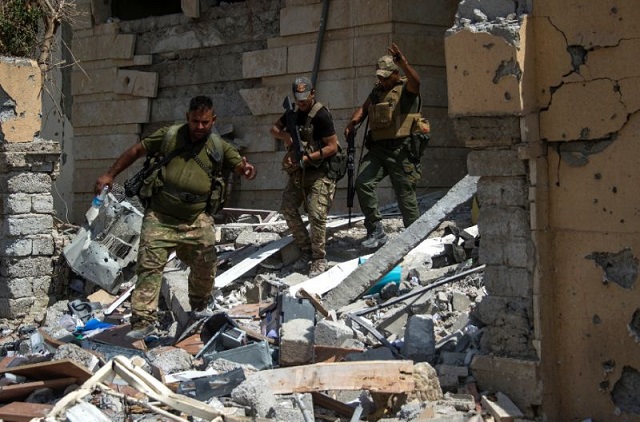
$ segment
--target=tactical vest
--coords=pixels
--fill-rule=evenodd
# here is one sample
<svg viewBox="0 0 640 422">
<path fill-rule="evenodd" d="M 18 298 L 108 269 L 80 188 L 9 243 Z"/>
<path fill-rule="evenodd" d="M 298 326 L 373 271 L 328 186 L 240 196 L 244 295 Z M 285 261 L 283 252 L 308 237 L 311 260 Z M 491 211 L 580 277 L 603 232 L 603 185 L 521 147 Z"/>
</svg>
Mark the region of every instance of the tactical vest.
<svg viewBox="0 0 640 422">
<path fill-rule="evenodd" d="M 313 126 L 311 122 L 315 115 L 325 106 L 319 102 L 315 102 L 308 114 L 306 118 L 305 125 L 300 128 L 300 136 L 303 143 L 303 148 L 310 153 L 318 150 L 322 148 L 321 139 L 314 142 L 313 135 Z"/>
<path fill-rule="evenodd" d="M 332 156 L 327 159 L 324 159 L 316 163 L 315 166 L 322 169 L 328 178 L 338 181 L 343 178 L 346 173 L 347 167 L 347 157 L 338 141 L 338 151 Z M 306 118 L 305 124 L 300 130 L 301 139 L 303 143 L 303 147 L 310 153 L 321 149 L 323 145 L 321 139 L 314 142 L 313 135 L 313 125 L 310 123 L 317 113 L 325 106 L 319 102 L 315 102 L 308 114 Z"/>
<path fill-rule="evenodd" d="M 225 185 L 222 173 L 224 154 L 221 137 L 211 132 L 205 144 L 208 160 L 201 160 L 196 156 L 192 158 L 206 173 L 210 182 L 206 187 L 201 185 L 199 191 L 210 190 L 208 194 L 197 195 L 186 192 L 178 192 L 163 182 L 166 178 L 167 166 L 161 167 L 145 179 L 140 194 L 149 198 L 163 191 L 180 200 L 180 202 L 191 207 L 197 204 L 206 203 L 204 210 L 212 215 L 219 211 L 223 205 Z M 158 160 L 175 150 L 177 141 L 177 132 L 184 124 L 170 126 L 165 133 L 160 151 L 154 159 Z"/>
<path fill-rule="evenodd" d="M 407 80 L 406 77 L 402 77 L 399 83 L 390 90 L 382 93 L 382 96 L 375 104 L 371 104 L 368 109 L 369 122 L 370 126 L 370 136 L 373 141 L 391 139 L 404 138 L 409 136 L 416 130 L 421 118 L 421 112 L 404 114 L 400 112 L 400 99 L 402 92 Z"/>
</svg>

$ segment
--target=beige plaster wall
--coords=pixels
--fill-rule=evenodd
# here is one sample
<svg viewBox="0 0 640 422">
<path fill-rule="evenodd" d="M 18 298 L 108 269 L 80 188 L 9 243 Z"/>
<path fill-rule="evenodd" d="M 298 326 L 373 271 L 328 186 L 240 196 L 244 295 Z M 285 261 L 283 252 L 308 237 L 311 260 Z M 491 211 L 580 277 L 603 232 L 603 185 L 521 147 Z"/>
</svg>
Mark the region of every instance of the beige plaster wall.
<svg viewBox="0 0 640 422">
<path fill-rule="evenodd" d="M 0 119 L 0 129 L 5 142 L 32 142 L 34 137 L 40 132 L 42 103 L 41 96 L 42 78 L 40 70 L 36 62 L 32 60 L 20 58 L 0 57 L 0 87 L 3 96 L 2 115 Z"/>
<path fill-rule="evenodd" d="M 529 204 L 520 207 L 529 211 L 530 238 L 535 248 L 527 253 L 531 266 L 529 292 L 520 285 L 519 303 L 532 303 L 532 340 L 538 357 L 526 359 L 540 365 L 539 380 L 532 380 L 528 391 L 522 391 L 522 382 L 511 389 L 509 383 L 500 383 L 500 362 L 518 349 L 505 349 L 506 357 L 493 356 L 474 365 L 481 376 L 490 371 L 491 384 L 516 398 L 519 405 L 542 419 L 552 421 L 640 421 L 640 336 L 640 294 L 637 288 L 640 215 L 640 199 L 637 186 L 640 175 L 640 122 L 638 94 L 640 39 L 640 9 L 634 1 L 595 0 L 588 2 L 576 1 L 542 0 L 534 2 L 532 12 L 519 21 L 517 35 L 463 29 L 446 39 L 449 113 L 463 122 L 492 119 L 499 123 L 514 115 L 520 118 L 520 135 L 501 142 L 481 137 L 466 141 L 487 157 L 495 157 L 499 149 L 506 160 L 513 151 L 525 167 Z M 479 185 L 507 191 L 513 165 L 489 170 L 474 166 L 472 171 L 484 173 Z M 498 276 L 515 267 L 507 262 L 496 263 L 485 283 L 494 287 L 499 280 L 503 289 L 489 292 L 507 303 L 516 303 L 504 293 L 518 285 Z M 519 63 L 520 79 L 500 71 L 509 62 Z M 539 387 L 537 381 L 542 385 L 541 403 L 530 393 Z M 496 209 L 485 206 L 479 221 L 491 224 L 482 214 Z M 495 231 L 497 226 L 480 228 L 480 233 Z M 504 252 L 516 245 L 505 239 Z"/>
<path fill-rule="evenodd" d="M 550 355 L 547 376 L 554 376 L 557 415 L 568 420 L 581 420 L 588 417 L 603 420 L 640 420 L 640 408 L 638 335 L 634 314 L 639 309 L 640 295 L 636 287 L 640 244 L 638 238 L 640 199 L 636 192 L 640 171 L 639 116 L 637 99 L 639 70 L 637 64 L 640 51 L 639 10 L 634 1 L 593 1 L 586 8 L 583 2 L 546 1 L 536 2 L 533 13 L 538 24 L 537 40 L 554 40 L 555 59 L 547 64 L 539 60 L 542 78 L 538 81 L 540 112 L 540 137 L 548 143 L 550 272 L 542 281 L 549 284 L 555 305 L 545 317 L 554 327 L 554 348 L 548 348 Z M 535 57 L 548 58 L 550 52 L 538 47 Z M 630 251 L 630 259 L 623 258 L 625 249 Z M 573 69 L 568 65 L 573 58 Z"/>
</svg>

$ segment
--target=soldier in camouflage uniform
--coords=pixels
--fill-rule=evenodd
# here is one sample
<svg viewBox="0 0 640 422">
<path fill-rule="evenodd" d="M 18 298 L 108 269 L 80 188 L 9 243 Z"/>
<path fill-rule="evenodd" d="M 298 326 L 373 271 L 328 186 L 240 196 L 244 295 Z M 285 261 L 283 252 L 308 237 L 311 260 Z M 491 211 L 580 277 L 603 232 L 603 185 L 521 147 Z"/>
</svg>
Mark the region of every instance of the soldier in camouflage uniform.
<svg viewBox="0 0 640 422">
<path fill-rule="evenodd" d="M 296 156 L 292 149 L 292 138 L 286 127 L 285 115 L 281 116 L 273 125 L 270 131 L 273 137 L 283 141 L 289 152 L 284 156 L 283 169 L 290 175 L 282 197 L 281 212 L 287 222 L 295 242 L 301 250 L 301 256 L 295 266 L 299 271 L 307 266 L 310 259 L 309 277 L 314 277 L 325 271 L 327 267 L 325 244 L 326 236 L 326 221 L 335 193 L 336 183 L 325 165 L 328 159 L 338 152 L 339 145 L 331 114 L 327 108 L 315 100 L 315 91 L 310 80 L 304 76 L 295 79 L 292 88 L 296 103 L 296 124 L 305 148 L 301 166 L 296 161 Z M 310 234 L 302 220 L 300 210 L 303 205 L 309 217 Z"/>
<path fill-rule="evenodd" d="M 389 176 L 402 214 L 404 226 L 407 227 L 420 217 L 415 189 L 421 177 L 420 158 L 412 149 L 411 134 L 420 124 L 419 76 L 395 44 L 389 48 L 390 55 L 382 56 L 377 63 L 376 74 L 378 81 L 363 105 L 354 112 L 345 130 L 346 137 L 362 121 L 369 116 L 370 131 L 364 144 L 368 149 L 360 165 L 355 185 L 361 210 L 365 217 L 364 224 L 367 230 L 367 237 L 361 245 L 368 248 L 375 248 L 385 243 L 387 239 L 382 223 L 382 216 L 379 210 L 376 187 L 384 177 Z M 399 68 L 404 70 L 406 77 L 400 77 Z"/>
<path fill-rule="evenodd" d="M 172 252 L 191 269 L 188 278 L 188 295 L 193 314 L 206 310 L 214 284 L 216 263 L 214 221 L 211 213 L 215 212 L 221 193 L 214 181 L 224 168 L 228 168 L 250 180 L 256 178 L 256 170 L 237 150 L 212 131 L 216 118 L 211 98 L 198 95 L 191 100 L 186 116 L 187 124 L 162 128 L 125 151 L 116 161 L 107 172 L 98 178 L 94 190 L 99 193 L 104 185 L 111 186 L 115 177 L 141 157 L 158 153 L 165 156 L 175 150 L 180 151 L 149 181 L 148 198 L 141 230 L 137 267 L 137 281 L 132 296 L 132 331 L 127 335 L 131 338 L 143 338 L 153 332 L 157 319 L 156 315 L 163 271 L 168 258 Z"/>
</svg>

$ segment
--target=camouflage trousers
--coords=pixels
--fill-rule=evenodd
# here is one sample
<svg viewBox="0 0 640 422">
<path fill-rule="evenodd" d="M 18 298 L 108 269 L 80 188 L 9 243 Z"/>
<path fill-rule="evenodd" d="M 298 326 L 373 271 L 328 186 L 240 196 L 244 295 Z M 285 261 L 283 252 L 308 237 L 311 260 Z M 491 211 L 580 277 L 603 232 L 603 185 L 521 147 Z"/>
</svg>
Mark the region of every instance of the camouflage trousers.
<svg viewBox="0 0 640 422">
<path fill-rule="evenodd" d="M 356 191 L 361 210 L 365 217 L 364 224 L 368 231 L 373 230 L 374 224 L 383 218 L 379 210 L 378 198 L 376 192 L 376 187 L 385 177 L 389 176 L 403 219 L 403 223 L 406 228 L 420 217 L 416 194 L 416 186 L 421 177 L 421 171 L 420 164 L 412 162 L 406 142 L 397 146 L 392 142 L 382 141 L 373 141 L 369 150 L 365 155 L 360 165 L 355 184 Z"/>
<path fill-rule="evenodd" d="M 285 219 L 297 246 L 305 253 L 310 253 L 313 259 L 321 259 L 326 257 L 325 243 L 326 239 L 326 221 L 335 193 L 336 185 L 335 181 L 326 177 L 323 172 L 316 170 L 309 170 L 303 175 L 299 172 L 295 172 L 290 176 L 282 197 L 281 213 Z M 300 208 L 303 204 L 309 218 L 310 234 L 301 218 Z"/>
<path fill-rule="evenodd" d="M 188 279 L 188 296 L 192 309 L 200 309 L 208 304 L 214 284 L 216 265 L 215 235 L 213 218 L 204 212 L 199 215 L 193 223 L 189 224 L 171 217 L 147 210 L 142 223 L 137 264 L 137 280 L 132 296 L 132 320 L 155 321 L 164 268 L 171 253 L 175 252 L 177 257 L 190 268 Z"/>
</svg>

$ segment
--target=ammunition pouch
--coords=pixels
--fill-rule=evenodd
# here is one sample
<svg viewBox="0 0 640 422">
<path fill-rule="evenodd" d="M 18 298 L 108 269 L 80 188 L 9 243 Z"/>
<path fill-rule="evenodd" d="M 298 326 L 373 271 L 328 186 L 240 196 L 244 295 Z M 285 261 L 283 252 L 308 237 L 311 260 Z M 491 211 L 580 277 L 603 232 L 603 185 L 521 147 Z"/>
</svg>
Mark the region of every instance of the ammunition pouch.
<svg viewBox="0 0 640 422">
<path fill-rule="evenodd" d="M 292 151 L 288 151 L 284 156 L 282 162 L 282 170 L 286 172 L 286 173 L 290 175 L 296 172 L 300 168 L 296 160 L 296 154 Z"/>
<path fill-rule="evenodd" d="M 420 163 L 421 158 L 428 145 L 430 138 L 429 134 L 430 132 L 430 125 L 429 121 L 421 117 L 418 121 L 414 131 L 411 135 L 411 140 L 409 144 L 409 151 L 411 159 L 416 163 Z"/>
<path fill-rule="evenodd" d="M 219 212 L 223 208 L 225 197 L 225 182 L 222 177 L 218 176 L 213 178 L 211 192 L 209 196 L 207 206 L 205 210 L 206 213 L 213 216 Z"/>
<path fill-rule="evenodd" d="M 338 144 L 338 150 L 336 154 L 327 159 L 323 161 L 323 165 L 326 176 L 330 179 L 337 181 L 341 180 L 345 175 L 347 171 L 348 160 L 348 156 L 342 149 Z"/>
<path fill-rule="evenodd" d="M 390 102 L 384 102 L 372 105 L 371 105 L 368 110 L 370 121 L 371 130 L 385 129 L 390 127 L 393 123 L 393 117 L 395 106 Z"/>
<path fill-rule="evenodd" d="M 389 139 L 404 138 L 410 136 L 416 127 L 421 118 L 420 113 L 411 113 L 409 114 L 397 114 L 392 120 L 392 124 L 383 128 L 376 128 L 372 126 L 371 135 L 373 140 L 377 141 L 385 139 Z"/>
</svg>

